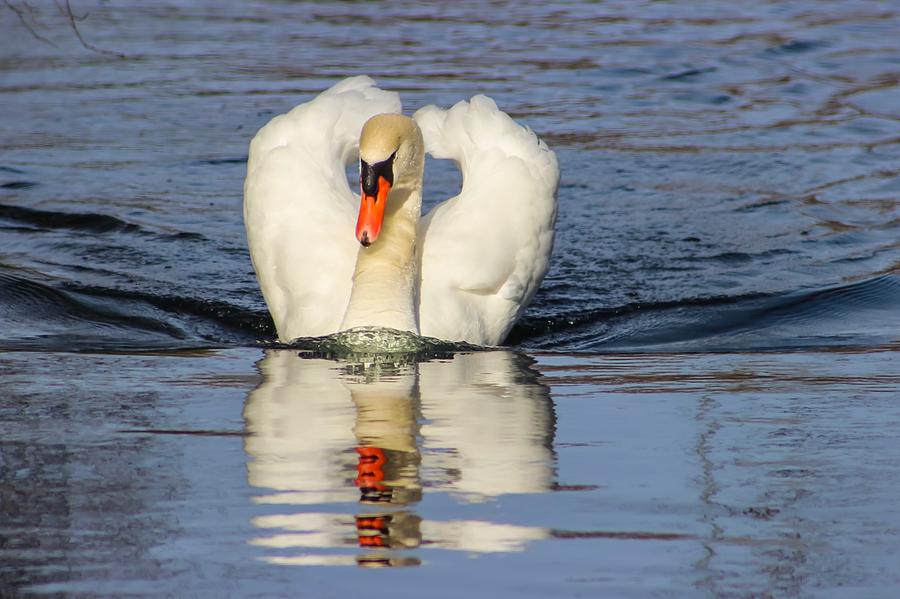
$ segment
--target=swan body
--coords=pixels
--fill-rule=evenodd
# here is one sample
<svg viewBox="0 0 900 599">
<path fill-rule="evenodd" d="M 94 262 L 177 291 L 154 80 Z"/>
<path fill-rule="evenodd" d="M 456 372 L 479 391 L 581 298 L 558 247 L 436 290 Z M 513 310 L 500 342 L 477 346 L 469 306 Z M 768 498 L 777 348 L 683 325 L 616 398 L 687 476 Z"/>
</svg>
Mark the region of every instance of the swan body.
<svg viewBox="0 0 900 599">
<path fill-rule="evenodd" d="M 442 339 L 485 345 L 500 344 L 532 298 L 548 268 L 553 242 L 559 172 L 555 154 L 530 131 L 499 110 L 492 99 L 479 95 L 445 110 L 426 105 L 411 117 L 402 116 L 398 94 L 379 89 L 369 77 L 359 76 L 342 81 L 312 100 L 270 120 L 251 141 L 244 191 L 244 216 L 251 259 L 281 341 L 324 335 L 361 326 L 387 327 Z M 462 191 L 420 218 L 425 151 L 437 158 L 455 160 L 463 175 Z M 346 166 L 360 159 L 361 195 L 351 192 L 345 176 Z"/>
</svg>

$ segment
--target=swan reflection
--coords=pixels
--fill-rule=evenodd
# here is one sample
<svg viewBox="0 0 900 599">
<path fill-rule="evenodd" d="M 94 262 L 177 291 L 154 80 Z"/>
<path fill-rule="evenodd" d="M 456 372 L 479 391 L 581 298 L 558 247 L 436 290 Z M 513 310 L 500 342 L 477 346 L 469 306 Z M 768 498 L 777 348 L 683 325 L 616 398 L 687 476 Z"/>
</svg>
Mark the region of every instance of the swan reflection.
<svg viewBox="0 0 900 599">
<path fill-rule="evenodd" d="M 403 364 L 340 362 L 299 356 L 296 351 L 269 350 L 258 365 L 264 380 L 248 397 L 244 410 L 249 483 L 260 490 L 256 503 L 283 506 L 278 513 L 256 517 L 252 523 L 262 531 L 251 543 L 271 549 L 266 561 L 282 564 L 392 566 L 417 564 L 419 558 L 403 550 L 429 547 L 474 552 L 499 552 L 520 550 L 531 540 L 548 537 L 547 529 L 464 519 L 441 521 L 425 518 L 418 513 L 419 504 L 431 494 L 447 494 L 460 503 L 484 502 L 504 494 L 544 492 L 553 485 L 554 457 L 552 452 L 554 413 L 549 394 L 526 357 L 503 351 L 458 354 L 449 359 Z"/>
</svg>

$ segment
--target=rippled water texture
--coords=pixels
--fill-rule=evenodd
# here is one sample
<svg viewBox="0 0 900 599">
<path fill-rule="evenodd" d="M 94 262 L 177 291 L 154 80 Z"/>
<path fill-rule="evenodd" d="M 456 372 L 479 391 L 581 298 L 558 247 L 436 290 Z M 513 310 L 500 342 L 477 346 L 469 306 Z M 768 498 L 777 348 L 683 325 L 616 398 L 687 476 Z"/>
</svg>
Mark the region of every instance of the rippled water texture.
<svg viewBox="0 0 900 599">
<path fill-rule="evenodd" d="M 476 352 L 418 364 L 348 363 L 302 358 L 287 350 L 232 349 L 165 355 L 10 353 L 0 356 L 4 379 L 0 540 L 0 585 L 33 592 L 102 595 L 214 596 L 233 595 L 345 597 L 376 590 L 397 596 L 474 597 L 639 596 L 894 596 L 898 583 L 900 509 L 896 500 L 900 469 L 897 360 L 893 351 L 777 354 L 542 354 L 532 358 L 509 352 Z M 375 567 L 396 567 L 398 572 L 368 572 Z"/>
<path fill-rule="evenodd" d="M 348 596 L 372 591 L 409 595 L 428 587 L 437 596 L 897 596 L 900 543 L 898 419 L 900 316 L 900 7 L 884 1 L 532 3 L 100 2 L 46 2 L 11 0 L 0 5 L 0 364 L 0 593 L 266 595 Z M 402 95 L 406 111 L 486 93 L 556 149 L 561 167 L 558 232 L 550 273 L 504 351 L 431 354 L 426 361 L 335 360 L 278 347 L 247 253 L 240 209 L 248 141 L 263 124 L 337 81 L 365 73 Z M 447 162 L 426 163 L 426 205 L 456 194 L 461 177 Z M 367 572 L 355 566 L 409 566 L 391 574 Z"/>
<path fill-rule="evenodd" d="M 408 111 L 430 102 L 446 105 L 482 91 L 539 133 L 558 153 L 562 167 L 559 231 L 551 273 L 513 341 L 530 348 L 596 350 L 625 345 L 725 346 L 735 348 L 793 345 L 848 344 L 894 341 L 883 325 L 900 330 L 898 282 L 900 123 L 898 13 L 883 2 L 771 3 L 742 8 L 720 3 L 572 4 L 421 6 L 415 3 L 299 4 L 265 2 L 227 6 L 191 2 L 130 7 L 88 4 L 79 30 L 92 46 L 125 54 L 125 59 L 84 49 L 56 8 L 36 9 L 22 18 L 58 48 L 34 38 L 11 10 L 3 10 L 2 133 L 0 164 L 0 272 L 4 346 L 47 348 L 243 344 L 272 333 L 248 259 L 241 220 L 241 189 L 248 140 L 263 123 L 345 76 L 364 72 L 401 93 Z M 460 183 L 447 164 L 429 163 L 425 201 L 449 197 Z M 732 339 L 734 329 L 752 329 L 752 341 Z M 781 335 L 785 315 L 795 328 Z M 826 334 L 836 324 L 842 335 Z"/>
</svg>

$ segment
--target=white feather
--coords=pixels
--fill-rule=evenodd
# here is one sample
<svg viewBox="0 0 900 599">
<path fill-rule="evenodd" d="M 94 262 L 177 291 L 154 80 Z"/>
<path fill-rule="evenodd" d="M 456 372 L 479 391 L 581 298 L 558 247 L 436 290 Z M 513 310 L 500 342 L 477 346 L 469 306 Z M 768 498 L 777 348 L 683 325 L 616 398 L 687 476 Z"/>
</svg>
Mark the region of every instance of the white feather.
<svg viewBox="0 0 900 599">
<path fill-rule="evenodd" d="M 475 95 L 469 102 L 460 102 L 447 111 L 431 106 L 420 109 L 414 116 L 423 132 L 427 151 L 435 157 L 455 160 L 462 171 L 463 185 L 459 195 L 435 207 L 420 223 L 420 328 L 423 335 L 455 340 L 462 339 L 484 344 L 500 343 L 531 300 L 547 270 L 553 242 L 559 172 L 555 154 L 528 129 L 517 124 L 488 97 Z"/>
<path fill-rule="evenodd" d="M 260 130 L 250 144 L 247 175 L 244 188 L 244 217 L 251 257 L 263 294 L 282 340 L 329 334 L 337 331 L 347 306 L 358 244 L 353 234 L 359 197 L 351 192 L 345 176 L 346 165 L 357 158 L 360 129 L 366 120 L 379 113 L 400 113 L 401 106 L 398 94 L 378 89 L 371 77 L 361 76 L 344 80 L 310 101 L 274 118 Z"/>
<path fill-rule="evenodd" d="M 500 344 L 535 293 L 548 268 L 553 239 L 559 171 L 554 153 L 528 129 L 517 124 L 488 97 L 476 96 L 445 111 L 428 105 L 414 115 L 424 138 L 426 150 L 435 157 L 455 160 L 464 177 L 461 194 L 435 207 L 419 224 L 417 231 L 418 299 L 416 319 L 422 335 L 486 345 Z M 398 94 L 379 90 L 369 77 L 355 77 L 340 82 L 311 101 L 271 120 L 251 142 L 245 191 L 244 217 L 253 264 L 280 338 L 286 341 L 302 336 L 320 336 L 338 331 L 348 303 L 359 245 L 353 234 L 359 198 L 348 187 L 343 169 L 358 156 L 359 135 L 365 121 L 376 114 L 400 112 Z"/>
</svg>

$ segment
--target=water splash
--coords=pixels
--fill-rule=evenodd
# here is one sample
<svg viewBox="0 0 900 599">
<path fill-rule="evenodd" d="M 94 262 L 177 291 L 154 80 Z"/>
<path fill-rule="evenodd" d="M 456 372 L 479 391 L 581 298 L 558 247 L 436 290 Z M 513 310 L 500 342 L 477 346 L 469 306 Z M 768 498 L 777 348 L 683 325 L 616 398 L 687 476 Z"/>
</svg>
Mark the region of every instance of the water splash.
<svg viewBox="0 0 900 599">
<path fill-rule="evenodd" d="M 452 342 L 430 337 L 424 337 L 408 331 L 403 331 L 390 328 L 365 326 L 359 327 L 320 337 L 305 337 L 296 339 L 286 346 L 295 349 L 305 350 L 318 357 L 357 361 L 388 362 L 392 363 L 420 361 L 443 356 L 449 356 L 457 352 L 483 351 L 490 348 L 470 344 L 463 342 Z"/>
</svg>

